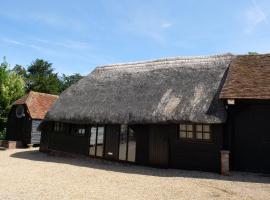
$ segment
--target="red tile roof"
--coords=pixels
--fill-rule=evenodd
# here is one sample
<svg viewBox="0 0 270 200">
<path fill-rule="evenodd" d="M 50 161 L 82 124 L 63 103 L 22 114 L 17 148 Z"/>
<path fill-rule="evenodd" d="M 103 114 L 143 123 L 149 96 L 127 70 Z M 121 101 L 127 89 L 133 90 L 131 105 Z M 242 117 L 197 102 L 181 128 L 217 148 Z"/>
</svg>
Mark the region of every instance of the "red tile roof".
<svg viewBox="0 0 270 200">
<path fill-rule="evenodd" d="M 224 85 L 220 94 L 220 98 L 227 99 L 270 99 L 270 54 L 263 54 L 259 55 L 248 55 L 238 56 L 234 59 L 230 65 L 227 77 Z"/>
<path fill-rule="evenodd" d="M 17 100 L 14 104 L 25 104 L 27 107 L 30 115 L 32 119 L 44 119 L 45 116 L 47 112 L 58 98 L 58 96 L 44 93 L 41 93 L 30 91 L 28 94 Z"/>
</svg>

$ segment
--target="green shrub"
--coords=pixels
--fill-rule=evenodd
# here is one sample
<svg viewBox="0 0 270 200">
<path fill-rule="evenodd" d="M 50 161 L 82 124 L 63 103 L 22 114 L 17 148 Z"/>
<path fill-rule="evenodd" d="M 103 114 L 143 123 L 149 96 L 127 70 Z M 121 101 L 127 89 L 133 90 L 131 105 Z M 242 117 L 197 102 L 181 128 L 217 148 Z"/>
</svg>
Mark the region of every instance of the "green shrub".
<svg viewBox="0 0 270 200">
<path fill-rule="evenodd" d="M 0 140 L 4 140 L 6 137 L 6 129 L 5 129 L 1 131 L 0 132 Z"/>
</svg>

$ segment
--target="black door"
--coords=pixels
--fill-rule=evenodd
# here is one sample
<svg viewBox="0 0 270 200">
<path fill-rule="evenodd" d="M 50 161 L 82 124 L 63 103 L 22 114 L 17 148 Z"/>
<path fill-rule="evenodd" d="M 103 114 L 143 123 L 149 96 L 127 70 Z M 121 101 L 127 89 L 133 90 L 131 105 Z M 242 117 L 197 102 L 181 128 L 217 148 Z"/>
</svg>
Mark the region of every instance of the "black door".
<svg viewBox="0 0 270 200">
<path fill-rule="evenodd" d="M 115 160 L 119 159 L 118 158 L 119 142 L 119 132 L 120 126 L 118 125 L 107 125 L 105 139 L 105 148 L 104 157 L 108 159 Z"/>
<path fill-rule="evenodd" d="M 235 170 L 257 172 L 261 172 L 270 173 L 270 161 L 269 157 L 270 151 L 270 106 L 259 105 L 257 106 L 251 106 L 242 110 L 235 116 L 234 121 L 234 131 L 233 150 L 232 154 L 233 160 L 233 167 Z"/>
<path fill-rule="evenodd" d="M 151 127 L 150 125 L 149 140 L 149 164 L 155 166 L 160 167 L 164 167 L 164 168 L 168 167 L 168 163 L 169 159 L 168 158 L 169 150 L 168 139 L 168 135 L 166 132 L 166 126 L 164 125 L 152 125 Z"/>
</svg>

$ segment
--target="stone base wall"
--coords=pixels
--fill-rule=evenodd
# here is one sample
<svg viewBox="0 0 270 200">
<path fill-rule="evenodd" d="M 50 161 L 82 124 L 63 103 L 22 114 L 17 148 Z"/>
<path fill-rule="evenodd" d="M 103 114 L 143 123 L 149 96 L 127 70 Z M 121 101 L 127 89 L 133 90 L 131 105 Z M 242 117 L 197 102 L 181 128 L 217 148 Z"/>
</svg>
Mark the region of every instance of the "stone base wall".
<svg viewBox="0 0 270 200">
<path fill-rule="evenodd" d="M 15 141 L 1 140 L 0 142 L 0 146 L 5 148 L 10 149 L 22 148 L 23 146 L 22 142 L 20 141 Z"/>
<path fill-rule="evenodd" d="M 221 153 L 221 174 L 226 176 L 230 175 L 230 168 L 229 157 L 230 151 L 224 150 L 222 150 Z"/>
</svg>

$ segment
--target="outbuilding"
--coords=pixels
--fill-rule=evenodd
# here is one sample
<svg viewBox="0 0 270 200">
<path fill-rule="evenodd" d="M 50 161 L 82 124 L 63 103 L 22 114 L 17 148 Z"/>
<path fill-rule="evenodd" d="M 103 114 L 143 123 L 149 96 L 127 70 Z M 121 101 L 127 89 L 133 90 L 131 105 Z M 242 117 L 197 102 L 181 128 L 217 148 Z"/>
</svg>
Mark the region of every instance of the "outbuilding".
<svg viewBox="0 0 270 200">
<path fill-rule="evenodd" d="M 231 168 L 235 170 L 257 172 L 270 173 L 270 161 L 269 157 L 270 153 L 270 54 L 265 54 L 263 55 L 249 55 L 237 56 L 230 65 L 227 78 L 221 93 L 220 98 L 223 99 L 227 108 L 228 116 L 227 124 L 228 128 L 226 136 L 226 144 L 231 153 Z"/>
<path fill-rule="evenodd" d="M 30 91 L 29 93 L 16 101 L 13 105 L 10 111 L 8 116 L 7 129 L 7 135 L 6 137 L 7 141 L 20 141 L 24 145 L 33 144 L 31 145 L 36 145 L 40 144 L 41 132 L 37 129 L 40 123 L 44 118 L 46 113 L 51 107 L 56 100 L 57 100 L 58 96 L 49 94 L 41 93 Z"/>
<path fill-rule="evenodd" d="M 180 57 L 141 62 L 110 65 L 98 67 L 90 74 L 63 92 L 47 114 L 42 125 L 42 134 L 40 150 L 50 152 L 66 152 L 86 155 L 92 157 L 152 166 L 211 171 L 220 171 L 220 152 L 223 148 L 223 143 L 227 114 L 223 102 L 219 97 L 220 90 L 225 80 L 229 64 L 235 56 L 227 54 L 223 55 L 200 57 Z"/>
</svg>

